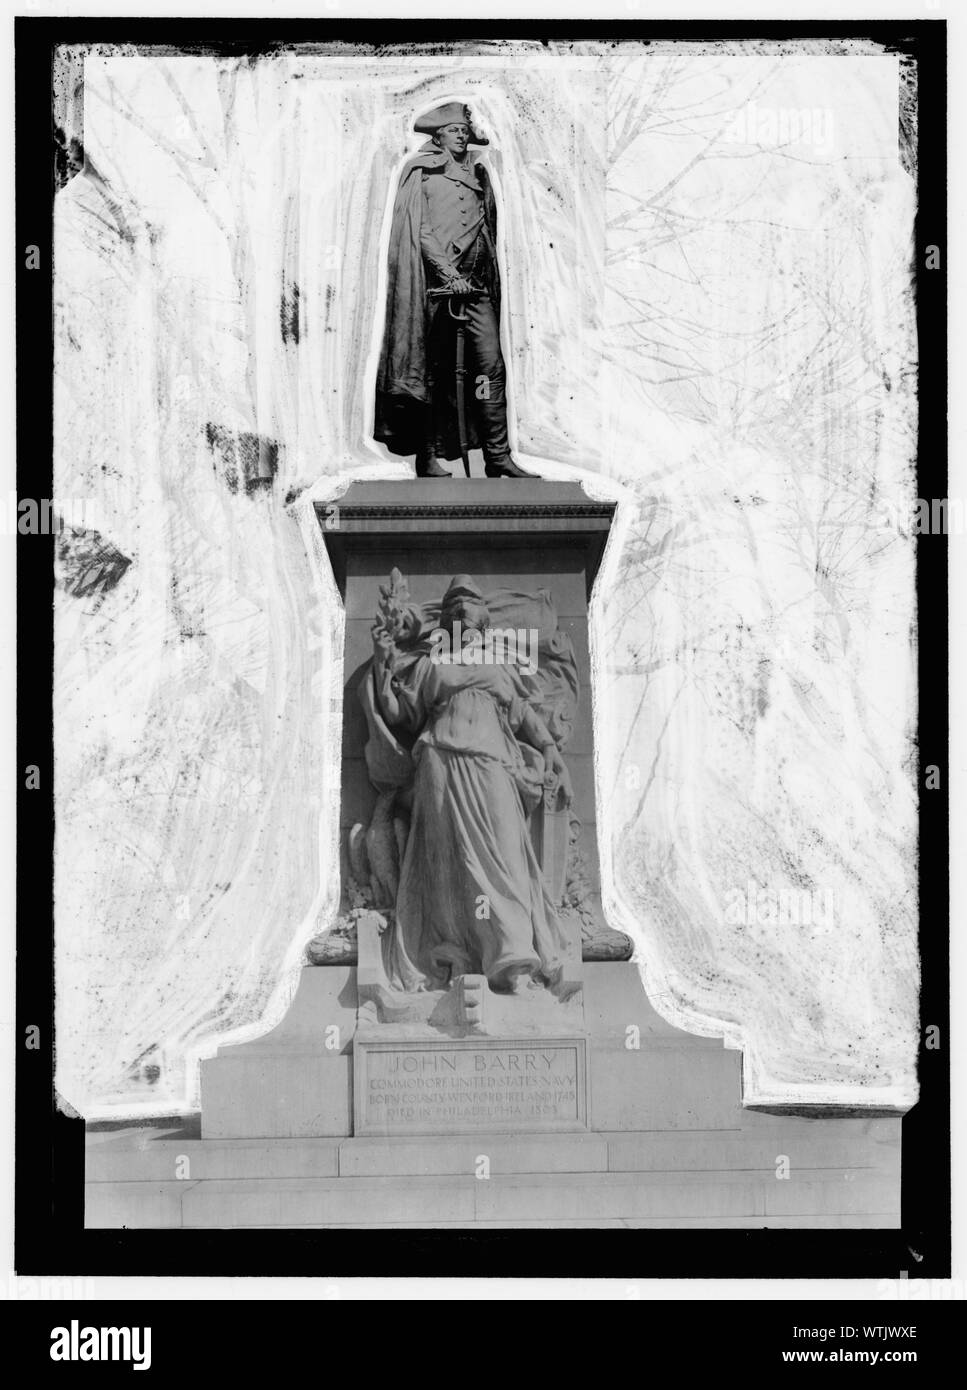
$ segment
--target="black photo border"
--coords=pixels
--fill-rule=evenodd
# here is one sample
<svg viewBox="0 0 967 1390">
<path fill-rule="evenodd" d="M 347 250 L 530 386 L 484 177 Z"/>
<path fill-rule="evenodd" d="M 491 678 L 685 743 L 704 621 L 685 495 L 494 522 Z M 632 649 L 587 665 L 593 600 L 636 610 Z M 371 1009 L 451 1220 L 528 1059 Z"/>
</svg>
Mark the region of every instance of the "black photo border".
<svg viewBox="0 0 967 1390">
<path fill-rule="evenodd" d="M 88 1230 L 84 1228 L 84 1121 L 61 1113 L 54 1104 L 53 917 L 53 536 L 17 537 L 17 903 L 16 1268 L 19 1274 L 233 1276 L 521 1276 L 530 1277 L 942 1279 L 950 1276 L 950 1235 L 947 536 L 927 535 L 917 541 L 918 659 L 919 886 L 921 985 L 920 1101 L 903 1119 L 902 1222 L 899 1230 L 582 1229 L 516 1230 Z M 51 79 L 54 48 L 63 44 L 131 44 L 228 55 L 270 52 L 291 43 L 352 42 L 382 46 L 484 40 L 584 41 L 865 39 L 915 57 L 918 71 L 918 203 L 915 228 L 916 315 L 919 344 L 918 496 L 947 497 L 946 24 L 943 20 L 807 22 L 601 20 L 312 20 L 52 17 L 15 20 L 17 485 L 20 496 L 53 497 L 53 206 L 55 149 Z M 941 768 L 941 788 L 924 792 L 924 768 Z M 25 267 L 24 247 L 39 247 L 41 273 Z M 925 247 L 941 248 L 941 268 L 925 269 Z M 23 769 L 39 767 L 40 789 L 26 790 Z M 939 1027 L 941 1047 L 925 1049 L 924 1028 Z M 39 1026 L 42 1046 L 28 1049 L 23 1041 L 30 1026 Z"/>
</svg>

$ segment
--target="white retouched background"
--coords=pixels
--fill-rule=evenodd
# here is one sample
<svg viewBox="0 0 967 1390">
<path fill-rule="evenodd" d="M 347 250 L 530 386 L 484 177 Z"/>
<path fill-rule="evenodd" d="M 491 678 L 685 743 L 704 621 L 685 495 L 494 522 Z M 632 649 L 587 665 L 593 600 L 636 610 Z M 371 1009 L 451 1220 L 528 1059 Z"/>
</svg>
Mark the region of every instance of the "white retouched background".
<svg viewBox="0 0 967 1390">
<path fill-rule="evenodd" d="M 95 52 L 63 67 L 86 163 L 55 200 L 55 497 L 89 499 L 84 522 L 131 562 L 114 587 L 71 593 L 69 562 L 55 612 L 57 1090 L 85 1116 L 195 1107 L 198 1057 L 277 1021 L 293 992 L 302 947 L 335 913 L 341 618 L 311 507 L 349 477 L 408 471 L 369 442 L 389 199 L 417 111 L 463 92 L 494 139 L 487 152 L 500 198 L 512 430 L 522 460 L 616 484 L 622 498 L 592 624 L 605 908 L 635 939 L 650 999 L 671 1022 L 742 1048 L 747 1102 L 911 1105 L 916 1095 L 914 540 L 903 528 L 912 508 L 915 340 L 910 271 L 915 183 L 900 157 L 899 59 L 870 45 L 639 45 L 506 43 L 436 55 L 289 52 L 247 59 Z M 271 492 L 232 491 L 211 432 L 271 440 L 279 470 Z M 279 331 L 283 303 L 299 333 Z"/>
</svg>

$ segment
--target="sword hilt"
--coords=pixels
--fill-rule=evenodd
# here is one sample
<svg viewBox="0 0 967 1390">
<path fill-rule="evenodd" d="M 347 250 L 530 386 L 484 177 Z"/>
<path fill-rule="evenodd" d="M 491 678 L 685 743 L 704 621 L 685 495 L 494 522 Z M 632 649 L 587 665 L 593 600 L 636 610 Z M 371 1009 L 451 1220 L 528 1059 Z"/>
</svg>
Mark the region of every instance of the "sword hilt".
<svg viewBox="0 0 967 1390">
<path fill-rule="evenodd" d="M 465 312 L 459 313 L 454 313 L 454 305 L 477 300 L 486 294 L 486 290 L 474 288 L 467 292 L 457 292 L 446 287 L 428 289 L 427 294 L 427 299 L 448 299 L 448 310 L 451 317 L 458 322 L 466 322 L 468 317 Z"/>
</svg>

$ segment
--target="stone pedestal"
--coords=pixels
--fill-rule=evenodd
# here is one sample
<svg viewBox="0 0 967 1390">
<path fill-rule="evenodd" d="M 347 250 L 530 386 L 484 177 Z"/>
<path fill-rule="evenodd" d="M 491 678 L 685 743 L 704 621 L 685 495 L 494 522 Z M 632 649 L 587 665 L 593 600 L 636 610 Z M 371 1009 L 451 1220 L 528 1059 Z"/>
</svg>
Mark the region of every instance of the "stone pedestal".
<svg viewBox="0 0 967 1390">
<path fill-rule="evenodd" d="M 91 1226 L 895 1226 L 899 1224 L 899 1119 L 818 1119 L 750 1113 L 742 1107 L 740 1056 L 715 1040 L 690 1036 L 668 1025 L 648 1003 L 626 938 L 608 929 L 600 911 L 587 608 L 614 507 L 589 500 L 577 485 L 477 481 L 357 484 L 319 516 L 346 612 L 341 832 L 345 894 L 341 922 L 314 944 L 292 1005 L 279 1026 L 258 1041 L 226 1048 L 202 1064 L 200 1133 L 91 1136 L 88 1217 Z M 368 727 L 358 696 L 372 650 L 371 627 L 386 577 L 394 566 L 403 570 L 416 603 L 437 602 L 452 573 L 473 574 L 484 591 L 549 594 L 557 627 L 575 654 L 577 705 L 558 730 L 576 794 L 566 844 L 552 804 L 530 822 L 537 863 L 570 931 L 570 953 L 555 989 L 520 997 L 493 992 L 484 974 L 457 968 L 440 987 L 419 994 L 394 987 L 385 970 L 386 873 L 355 884 L 349 840 L 371 828 L 380 807 L 365 756 Z"/>
<path fill-rule="evenodd" d="M 460 1227 L 899 1228 L 901 1118 L 806 1117 L 752 1112 L 740 1104 L 740 1057 L 714 1040 L 696 1038 L 671 1027 L 649 1006 L 633 963 L 585 963 L 585 1015 L 588 1032 L 587 1128 L 564 1133 L 523 1127 L 501 1133 L 483 1123 L 466 1133 L 366 1135 L 353 1130 L 355 967 L 306 968 L 287 1018 L 272 1033 L 203 1062 L 201 1127 L 106 1130 L 89 1135 L 86 1220 L 89 1227 Z M 638 1028 L 638 1048 L 628 1047 L 627 1025 Z"/>
<path fill-rule="evenodd" d="M 716 1040 L 694 1037 L 670 1026 L 649 1005 L 633 962 L 589 962 L 584 965 L 584 1015 L 586 1042 L 540 1035 L 459 1040 L 459 1049 L 505 1056 L 565 1047 L 572 1050 L 564 1071 L 551 1073 L 575 1076 L 582 1098 L 558 1103 L 574 1106 L 573 1121 L 558 1113 L 565 1127 L 609 1133 L 735 1129 L 741 1122 L 741 1057 Z M 305 967 L 295 998 L 282 1023 L 262 1039 L 225 1049 L 202 1063 L 202 1138 L 346 1138 L 354 1133 L 354 1092 L 371 1072 L 365 1057 L 360 1067 L 355 1049 L 358 999 L 355 967 Z M 532 1135 L 546 1132 L 548 1125 L 533 1118 L 489 1124 L 473 1118 L 425 1126 L 427 1134 L 519 1130 Z M 455 1051 L 446 1039 L 409 1038 L 371 1029 L 364 1036 L 370 1047 L 390 1046 L 398 1057 L 418 1055 L 420 1050 Z M 406 1117 L 383 1133 L 413 1134 Z M 442 1064 L 438 1075 L 462 1075 L 465 1069 Z M 484 1069 L 480 1075 L 501 1075 L 501 1068 Z M 527 1062 L 519 1060 L 520 1074 L 527 1074 Z"/>
<path fill-rule="evenodd" d="M 338 966 L 303 970 L 298 991 L 282 1023 L 270 1033 L 251 1042 L 220 1049 L 217 1055 L 201 1063 L 202 1136 L 207 1139 L 336 1137 L 352 1135 L 353 1104 L 352 1085 L 352 1042 L 356 1027 L 357 997 L 355 967 Z"/>
<path fill-rule="evenodd" d="M 600 909 L 590 660 L 588 634 L 588 604 L 614 514 L 614 503 L 590 500 L 578 484 L 475 480 L 353 484 L 341 498 L 318 509 L 320 524 L 345 609 L 344 674 L 340 832 L 344 886 L 352 877 L 347 845 L 354 826 L 370 826 L 379 801 L 364 759 L 368 731 L 359 693 L 373 651 L 371 631 L 381 592 L 393 567 L 398 567 L 406 578 L 412 599 L 418 603 L 438 601 L 454 573 L 470 573 L 485 591 L 546 592 L 552 602 L 559 632 L 573 645 L 579 683 L 564 751 L 574 790 L 573 812 L 579 823 L 574 853 L 580 855 L 588 875 L 584 911 L 604 944 L 609 933 Z M 560 837 L 547 836 L 544 871 L 560 885 L 565 871 Z"/>
</svg>

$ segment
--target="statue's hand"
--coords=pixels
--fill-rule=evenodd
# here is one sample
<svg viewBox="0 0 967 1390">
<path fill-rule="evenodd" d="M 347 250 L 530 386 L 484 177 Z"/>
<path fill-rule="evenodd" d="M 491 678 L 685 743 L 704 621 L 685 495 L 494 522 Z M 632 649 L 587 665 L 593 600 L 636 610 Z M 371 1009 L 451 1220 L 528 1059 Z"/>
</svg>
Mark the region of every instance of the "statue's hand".
<svg viewBox="0 0 967 1390">
<path fill-rule="evenodd" d="M 472 293 L 473 288 L 468 279 L 460 277 L 455 277 L 448 282 L 447 289 L 453 293 L 459 295 L 468 295 Z"/>
<path fill-rule="evenodd" d="M 392 670 L 395 666 L 397 651 L 394 635 L 383 625 L 378 622 L 371 629 L 375 655 L 378 661 L 384 666 Z"/>
<path fill-rule="evenodd" d="M 545 750 L 545 770 L 544 785 L 546 790 L 551 791 L 559 790 L 562 794 L 565 805 L 570 806 L 573 800 L 573 789 L 569 771 L 559 751 L 556 746 Z"/>
</svg>

